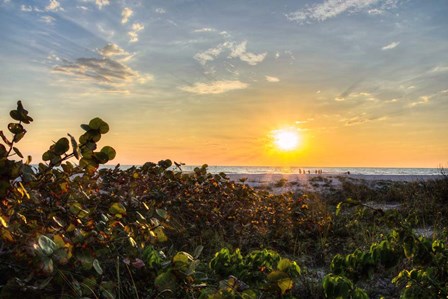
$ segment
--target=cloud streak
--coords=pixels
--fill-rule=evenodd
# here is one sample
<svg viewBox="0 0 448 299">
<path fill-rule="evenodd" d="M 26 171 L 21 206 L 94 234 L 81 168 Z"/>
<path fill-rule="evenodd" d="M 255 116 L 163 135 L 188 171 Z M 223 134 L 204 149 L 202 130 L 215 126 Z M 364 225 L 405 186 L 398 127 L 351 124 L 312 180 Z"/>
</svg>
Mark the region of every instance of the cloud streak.
<svg viewBox="0 0 448 299">
<path fill-rule="evenodd" d="M 201 95 L 210 94 L 219 94 L 231 91 L 244 89 L 248 87 L 248 84 L 237 80 L 224 80 L 220 81 L 215 81 L 207 83 L 203 83 L 199 82 L 189 86 L 183 86 L 178 89 L 188 92 Z"/>
<path fill-rule="evenodd" d="M 56 61 L 62 61 L 62 64 L 56 65 L 53 69 L 54 72 L 74 77 L 81 81 L 86 81 L 104 87 L 112 89 L 134 83 L 138 83 L 142 84 L 152 80 L 154 78 L 150 74 L 142 75 L 125 64 L 125 62 L 130 55 L 118 46 L 114 44 L 109 44 L 97 51 L 100 55 L 99 59 L 95 57 L 89 58 L 78 58 L 74 61 L 63 60 L 59 59 Z"/>
<path fill-rule="evenodd" d="M 144 29 L 144 25 L 141 23 L 135 23 L 132 25 L 132 29 L 129 33 L 128 31 L 128 35 L 130 38 L 130 42 L 133 43 L 138 41 L 139 40 L 138 36 L 138 32 L 142 31 Z"/>
<path fill-rule="evenodd" d="M 226 52 L 228 53 L 228 58 L 237 58 L 244 62 L 248 63 L 250 65 L 256 65 L 264 60 L 267 55 L 267 52 L 259 54 L 247 51 L 247 40 L 240 43 L 233 42 L 231 41 L 227 41 L 213 48 L 207 49 L 206 51 L 197 53 L 193 58 L 203 65 L 204 65 L 211 61 L 215 60 L 221 53 Z"/>
<path fill-rule="evenodd" d="M 390 50 L 395 48 L 401 43 L 399 42 L 393 42 L 389 44 L 384 46 L 381 48 L 383 51 L 388 50 Z"/>
<path fill-rule="evenodd" d="M 132 9 L 128 8 L 129 7 L 125 7 L 122 11 L 121 16 L 122 16 L 121 23 L 123 24 L 127 23 L 129 19 L 133 14 L 133 13 Z"/>
<path fill-rule="evenodd" d="M 371 14 L 380 14 L 385 10 L 393 8 L 397 6 L 399 0 L 326 0 L 325 2 L 307 6 L 292 13 L 286 14 L 288 20 L 300 23 L 325 21 L 326 20 L 337 16 L 344 13 L 355 13 L 365 11 Z"/>
</svg>

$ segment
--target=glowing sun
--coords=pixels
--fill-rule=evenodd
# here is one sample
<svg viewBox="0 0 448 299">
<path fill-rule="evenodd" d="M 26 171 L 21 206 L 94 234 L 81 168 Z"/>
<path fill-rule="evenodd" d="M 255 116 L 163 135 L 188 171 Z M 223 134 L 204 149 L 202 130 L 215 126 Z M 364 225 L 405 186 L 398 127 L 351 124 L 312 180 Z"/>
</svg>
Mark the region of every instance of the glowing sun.
<svg viewBox="0 0 448 299">
<path fill-rule="evenodd" d="M 300 138 L 299 134 L 297 130 L 292 128 L 289 128 L 285 129 L 280 129 L 273 132 L 273 137 L 274 143 L 279 150 L 286 151 L 291 151 L 299 147 L 300 143 Z"/>
</svg>

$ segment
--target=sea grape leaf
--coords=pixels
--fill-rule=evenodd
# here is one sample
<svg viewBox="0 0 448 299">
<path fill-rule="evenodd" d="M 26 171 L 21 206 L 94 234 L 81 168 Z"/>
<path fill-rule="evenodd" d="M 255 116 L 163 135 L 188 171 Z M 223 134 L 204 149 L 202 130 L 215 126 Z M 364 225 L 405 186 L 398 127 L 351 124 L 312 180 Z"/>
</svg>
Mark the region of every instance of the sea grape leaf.
<svg viewBox="0 0 448 299">
<path fill-rule="evenodd" d="M 19 133 L 14 135 L 13 141 L 17 143 L 18 142 L 23 138 L 26 133 L 26 131 L 23 131 Z"/>
<path fill-rule="evenodd" d="M 101 152 L 95 152 L 94 155 L 95 159 L 99 162 L 97 163 L 103 164 L 107 163 L 109 159 L 108 160 L 108 155 L 100 151 Z"/>
<path fill-rule="evenodd" d="M 153 230 L 156 236 L 158 241 L 161 242 L 165 242 L 169 239 L 168 238 L 165 234 L 163 228 L 160 226 L 157 227 Z"/>
<path fill-rule="evenodd" d="M 21 124 L 17 123 L 9 123 L 8 126 L 9 131 L 13 134 L 18 134 L 24 131 L 23 126 Z"/>
<path fill-rule="evenodd" d="M 282 258 L 278 263 L 277 268 L 279 271 L 286 271 L 291 265 L 292 264 L 290 260 L 286 258 Z"/>
<path fill-rule="evenodd" d="M 57 247 L 56 243 L 45 235 L 41 235 L 38 239 L 38 244 L 44 254 L 48 255 L 47 256 L 52 254 L 53 252 Z"/>
<path fill-rule="evenodd" d="M 116 154 L 116 153 L 115 149 L 109 146 L 104 146 L 101 150 L 101 152 L 107 155 L 108 159 L 109 160 L 113 160 L 115 158 Z"/>
<path fill-rule="evenodd" d="M 63 137 L 58 140 L 54 146 L 54 153 L 58 155 L 61 155 L 65 153 L 69 150 L 69 141 L 67 138 Z"/>
<path fill-rule="evenodd" d="M 89 123 L 89 127 L 94 130 L 98 130 L 101 134 L 106 134 L 109 130 L 109 125 L 100 118 L 99 117 L 92 119 Z"/>
<path fill-rule="evenodd" d="M 74 152 L 72 152 L 75 157 L 75 158 L 79 160 L 80 156 L 80 150 L 79 148 L 76 140 L 72 135 L 68 134 L 68 135 L 70 138 L 71 144 L 73 151 Z"/>
<path fill-rule="evenodd" d="M 23 159 L 24 157 L 18 148 L 14 147 L 13 148 L 14 152 L 21 158 Z"/>
<path fill-rule="evenodd" d="M 281 293 L 282 295 L 286 293 L 289 290 L 293 288 L 293 282 L 291 278 L 285 278 L 284 279 L 280 279 L 278 282 L 277 280 L 277 284 L 281 291 Z"/>
<path fill-rule="evenodd" d="M 99 259 L 94 259 L 92 264 L 93 266 L 93 267 L 98 274 L 101 275 L 103 274 L 103 271 L 98 260 Z"/>
<path fill-rule="evenodd" d="M 169 270 L 166 272 L 161 273 L 157 276 L 154 282 L 155 287 L 160 291 L 169 290 L 176 290 L 177 284 L 176 280 L 176 276 Z"/>
<path fill-rule="evenodd" d="M 110 213 L 115 215 L 118 214 L 126 214 L 126 208 L 120 203 L 114 203 L 110 206 L 109 211 Z"/>
<path fill-rule="evenodd" d="M 156 209 L 156 212 L 161 218 L 166 219 L 168 218 L 168 214 L 166 210 L 162 209 Z"/>
<path fill-rule="evenodd" d="M 0 222 L 6 229 L 8 226 L 8 225 L 4 218 L 2 217 L 4 216 L 0 216 Z"/>
</svg>

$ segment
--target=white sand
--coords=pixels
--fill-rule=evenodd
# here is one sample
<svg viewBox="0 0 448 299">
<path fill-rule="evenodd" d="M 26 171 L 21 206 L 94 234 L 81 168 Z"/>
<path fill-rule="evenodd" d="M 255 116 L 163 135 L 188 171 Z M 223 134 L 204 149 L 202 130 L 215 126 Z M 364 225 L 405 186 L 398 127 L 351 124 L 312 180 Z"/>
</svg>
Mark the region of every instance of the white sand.
<svg viewBox="0 0 448 299">
<path fill-rule="evenodd" d="M 304 190 L 321 189 L 322 187 L 335 188 L 339 188 L 342 184 L 343 181 L 362 182 L 375 185 L 379 182 L 384 181 L 405 182 L 434 180 L 444 178 L 440 175 L 362 175 L 358 174 L 354 175 L 342 174 L 228 174 L 229 178 L 237 182 L 245 179 L 245 183 L 256 188 L 270 188 L 274 193 L 278 193 L 297 190 L 298 189 Z"/>
</svg>

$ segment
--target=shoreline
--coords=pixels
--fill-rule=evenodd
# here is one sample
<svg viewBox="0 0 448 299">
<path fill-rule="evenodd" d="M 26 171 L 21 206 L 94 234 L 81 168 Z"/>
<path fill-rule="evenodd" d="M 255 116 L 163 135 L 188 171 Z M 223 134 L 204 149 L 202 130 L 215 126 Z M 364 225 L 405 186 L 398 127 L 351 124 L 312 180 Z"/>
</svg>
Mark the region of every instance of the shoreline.
<svg viewBox="0 0 448 299">
<path fill-rule="evenodd" d="M 226 174 L 231 181 L 242 182 L 256 189 L 267 189 L 276 194 L 292 191 L 322 191 L 327 188 L 336 189 L 341 189 L 344 182 L 361 183 L 367 184 L 373 187 L 381 183 L 404 182 L 420 182 L 433 180 L 444 179 L 444 175 L 374 175 L 352 174 L 324 174 Z"/>
</svg>

